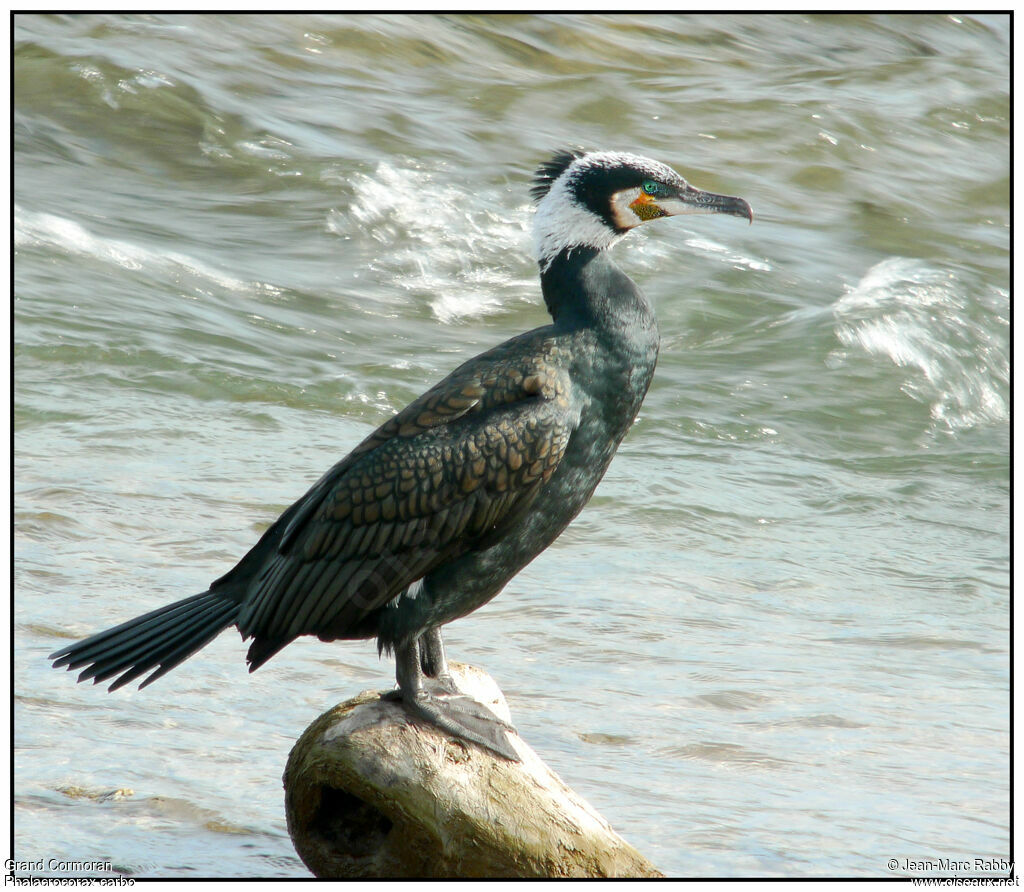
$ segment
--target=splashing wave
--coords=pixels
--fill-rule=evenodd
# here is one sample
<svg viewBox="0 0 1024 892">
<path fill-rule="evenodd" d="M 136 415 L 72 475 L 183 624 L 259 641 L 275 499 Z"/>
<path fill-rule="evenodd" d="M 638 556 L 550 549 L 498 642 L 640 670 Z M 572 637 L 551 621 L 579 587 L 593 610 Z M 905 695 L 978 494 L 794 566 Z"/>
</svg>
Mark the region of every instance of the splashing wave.
<svg viewBox="0 0 1024 892">
<path fill-rule="evenodd" d="M 951 430 L 961 430 L 981 424 L 1008 421 L 1009 350 L 1007 308 L 1010 297 L 1006 291 L 993 287 L 975 288 L 963 272 L 933 267 L 921 261 L 893 256 L 876 265 L 834 305 L 836 335 L 843 344 L 892 361 L 896 366 L 914 371 L 901 387 L 910 397 L 929 404 L 933 420 Z"/>
<path fill-rule="evenodd" d="M 354 178 L 355 200 L 348 209 L 331 212 L 328 229 L 341 235 L 355 228 L 388 247 L 374 258 L 373 268 L 391 277 L 399 287 L 423 296 L 442 323 L 462 317 L 500 312 L 506 302 L 527 297 L 536 300 L 536 287 L 532 279 L 524 279 L 524 261 L 531 257 L 528 235 L 529 218 L 525 206 L 512 218 L 492 210 L 504 205 L 492 188 L 462 186 L 450 176 L 436 176 L 428 171 L 395 167 L 381 162 L 372 175 L 359 174 Z"/>
</svg>

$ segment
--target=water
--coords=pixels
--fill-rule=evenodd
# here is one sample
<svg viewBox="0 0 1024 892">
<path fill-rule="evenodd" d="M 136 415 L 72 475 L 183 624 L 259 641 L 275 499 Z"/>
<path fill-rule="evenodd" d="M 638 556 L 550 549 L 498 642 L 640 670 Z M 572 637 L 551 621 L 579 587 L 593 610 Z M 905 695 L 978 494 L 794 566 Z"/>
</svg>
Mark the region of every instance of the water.
<svg viewBox="0 0 1024 892">
<path fill-rule="evenodd" d="M 505 689 L 519 730 L 547 761 L 667 874 L 686 876 L 891 876 L 888 860 L 1009 858 L 1009 419 L 1009 19 L 1000 16 L 392 17 L 16 16 L 15 22 L 15 858 L 103 861 L 137 876 L 306 876 L 286 836 L 280 778 L 291 743 L 320 712 L 363 689 L 388 686 L 393 669 L 368 642 L 327 645 L 305 638 L 247 677 L 240 640 L 230 632 L 152 688 L 108 694 L 50 669 L 44 656 L 68 641 L 203 588 L 241 556 L 271 520 L 366 433 L 465 358 L 545 320 L 530 252 L 529 172 L 558 145 L 641 151 L 675 166 L 700 187 L 746 197 L 756 219 L 685 217 L 646 227 L 615 249 L 616 258 L 654 300 L 663 336 L 660 365 L 640 418 L 587 511 L 489 606 L 448 628 L 449 652 L 486 668 Z"/>
</svg>

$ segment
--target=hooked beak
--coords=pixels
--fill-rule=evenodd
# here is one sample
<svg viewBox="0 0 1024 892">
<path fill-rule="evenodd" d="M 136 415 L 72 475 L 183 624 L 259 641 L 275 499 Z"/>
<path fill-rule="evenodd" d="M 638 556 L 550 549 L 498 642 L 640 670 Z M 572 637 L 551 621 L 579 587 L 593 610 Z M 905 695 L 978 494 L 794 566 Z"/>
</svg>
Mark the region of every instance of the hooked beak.
<svg viewBox="0 0 1024 892">
<path fill-rule="evenodd" d="M 656 206 L 663 216 L 701 213 L 721 213 L 745 217 L 752 223 L 753 215 L 749 204 L 741 198 L 713 193 L 701 190 L 688 184 L 674 195 L 654 198 L 642 194 L 640 199 L 646 199 L 651 204 Z"/>
</svg>

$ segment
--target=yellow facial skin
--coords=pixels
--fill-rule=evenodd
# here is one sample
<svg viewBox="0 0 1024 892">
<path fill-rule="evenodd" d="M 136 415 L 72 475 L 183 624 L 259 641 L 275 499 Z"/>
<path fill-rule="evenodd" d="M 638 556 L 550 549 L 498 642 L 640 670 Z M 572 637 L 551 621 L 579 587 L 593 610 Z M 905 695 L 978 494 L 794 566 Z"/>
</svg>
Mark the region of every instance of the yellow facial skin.
<svg viewBox="0 0 1024 892">
<path fill-rule="evenodd" d="M 629 205 L 630 208 L 639 219 L 644 222 L 669 215 L 656 203 L 654 198 L 641 191 L 640 194 Z"/>
</svg>

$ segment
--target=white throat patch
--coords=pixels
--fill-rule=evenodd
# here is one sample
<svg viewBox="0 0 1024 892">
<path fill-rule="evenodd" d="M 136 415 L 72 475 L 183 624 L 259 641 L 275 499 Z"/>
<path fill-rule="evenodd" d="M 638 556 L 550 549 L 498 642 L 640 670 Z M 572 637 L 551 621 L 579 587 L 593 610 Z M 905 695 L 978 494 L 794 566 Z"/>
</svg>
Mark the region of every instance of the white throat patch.
<svg viewBox="0 0 1024 892">
<path fill-rule="evenodd" d="M 535 253 L 542 270 L 546 270 L 557 255 L 564 250 L 586 246 L 601 250 L 609 248 L 623 236 L 611 230 L 603 220 L 587 208 L 577 202 L 569 187 L 570 180 L 566 172 L 556 181 L 537 207 L 533 226 Z"/>
</svg>

